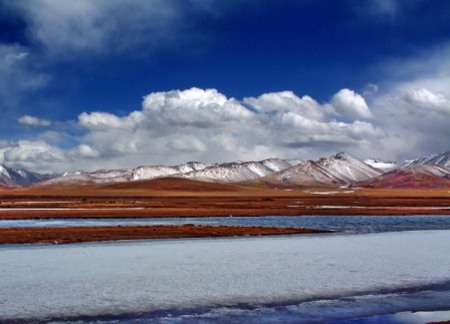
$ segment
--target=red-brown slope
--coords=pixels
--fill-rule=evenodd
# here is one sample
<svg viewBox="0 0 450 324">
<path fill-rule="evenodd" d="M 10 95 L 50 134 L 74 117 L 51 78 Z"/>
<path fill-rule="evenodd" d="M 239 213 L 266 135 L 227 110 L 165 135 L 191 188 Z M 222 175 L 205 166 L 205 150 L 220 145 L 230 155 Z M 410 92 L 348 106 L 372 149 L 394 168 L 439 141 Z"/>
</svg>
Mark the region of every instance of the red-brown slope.
<svg viewBox="0 0 450 324">
<path fill-rule="evenodd" d="M 133 189 L 150 189 L 156 191 L 162 190 L 163 191 L 191 191 L 200 192 L 223 191 L 235 191 L 238 187 L 234 185 L 198 181 L 182 178 L 168 177 L 166 178 L 160 178 L 148 180 L 143 180 L 124 182 L 107 185 L 100 188 L 105 189 L 118 189 L 122 190 Z"/>
<path fill-rule="evenodd" d="M 225 226 L 197 226 L 188 224 L 177 226 L 166 225 L 148 226 L 97 227 L 74 227 L 52 228 L 6 228 L 0 229 L 0 244 L 44 243 L 71 243 L 122 240 L 151 239 L 184 238 L 195 238 L 237 236 L 281 235 L 329 233 L 329 231 L 299 228 L 257 227 Z"/>
<path fill-rule="evenodd" d="M 380 176 L 360 183 L 363 186 L 373 188 L 435 188 L 450 187 L 450 171 L 444 168 L 437 166 L 420 166 L 404 169 L 399 169 L 391 171 Z"/>
<path fill-rule="evenodd" d="M 9 190 L 14 188 L 12 187 L 2 183 L 0 183 L 0 190 Z"/>
</svg>

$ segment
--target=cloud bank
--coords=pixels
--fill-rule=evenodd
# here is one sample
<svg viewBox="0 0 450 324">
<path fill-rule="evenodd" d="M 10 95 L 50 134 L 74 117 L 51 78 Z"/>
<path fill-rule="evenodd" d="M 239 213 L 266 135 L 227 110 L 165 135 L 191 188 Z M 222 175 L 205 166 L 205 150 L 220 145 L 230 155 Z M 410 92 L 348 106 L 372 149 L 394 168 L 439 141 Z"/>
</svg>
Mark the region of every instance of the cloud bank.
<svg viewBox="0 0 450 324">
<path fill-rule="evenodd" d="M 107 160 L 116 159 L 123 160 L 127 158 L 138 163 L 178 163 L 189 160 L 218 161 L 260 159 L 272 156 L 298 156 L 308 152 L 317 151 L 317 143 L 322 143 L 324 151 L 329 152 L 342 145 L 355 148 L 382 137 L 383 131 L 368 122 L 353 118 L 360 116 L 366 117 L 370 115 L 370 111 L 362 97 L 347 89 L 340 91 L 336 96 L 349 96 L 350 100 L 340 100 L 336 105 L 333 99 L 330 103 L 320 104 L 307 95 L 301 98 L 289 91 L 264 94 L 258 97 L 250 97 L 240 101 L 234 98 L 229 98 L 215 89 L 190 89 L 151 93 L 144 97 L 141 108 L 124 116 L 118 116 L 105 112 L 84 112 L 78 116 L 78 124 L 86 130 L 83 140 L 85 146 L 77 151 L 80 158 L 93 156 Z M 337 121 L 335 110 L 345 115 L 348 121 Z"/>
<path fill-rule="evenodd" d="M 450 137 L 450 87 L 450 65 L 444 60 L 450 53 L 450 45 L 411 61 L 387 63 L 378 69 L 389 71 L 389 76 L 382 82 L 368 84 L 363 90 L 364 95 L 352 89 L 344 88 L 331 95 L 328 101 L 320 102 L 308 95 L 299 95 L 291 91 L 269 92 L 258 96 L 239 99 L 226 96 L 217 89 L 194 88 L 150 93 L 144 96 L 140 108 L 120 115 L 103 110 L 81 112 L 74 121 L 65 121 L 64 133 L 47 120 L 35 116 L 25 115 L 19 118 L 19 123 L 28 127 L 47 127 L 38 137 L 41 141 L 23 140 L 16 142 L 0 141 L 0 162 L 11 166 L 43 171 L 63 171 L 79 169 L 120 168 L 148 164 L 175 164 L 195 160 L 207 162 L 222 162 L 234 160 L 256 160 L 272 157 L 308 159 L 331 154 L 340 151 L 347 151 L 362 158 L 371 157 L 393 160 L 412 158 L 449 149 Z M 48 144 L 50 132 L 54 140 L 59 134 L 70 144 L 63 147 Z"/>
<path fill-rule="evenodd" d="M 256 160 L 271 157 L 294 158 L 311 158 L 330 154 L 344 150 L 362 157 L 373 157 L 375 151 L 380 157 L 407 158 L 410 152 L 430 150 L 437 152 L 448 148 L 450 133 L 448 122 L 450 118 L 450 91 L 443 92 L 430 87 L 415 87 L 422 82 L 414 81 L 396 82 L 396 86 L 379 94 L 370 93 L 370 103 L 360 94 L 350 89 L 342 89 L 332 95 L 329 101 L 321 103 L 307 95 L 299 96 L 291 91 L 272 92 L 242 99 L 230 98 L 215 89 L 194 88 L 151 93 L 143 97 L 141 108 L 120 116 L 106 111 L 84 112 L 78 115 L 77 120 L 66 125 L 79 130 L 79 134 L 73 138 L 79 144 L 62 150 L 43 141 L 20 141 L 16 143 L 2 143 L 0 154 L 3 163 L 11 166 L 24 167 L 34 170 L 63 170 L 129 167 L 146 164 L 175 164 L 193 160 L 208 162 L 222 162 L 234 160 Z M 31 126 L 51 126 L 50 121 L 26 115 L 18 119 L 21 124 Z M 443 81 L 436 77 L 433 81 L 440 86 Z"/>
<path fill-rule="evenodd" d="M 78 0 L 6 1 L 1 7 L 19 15 L 23 28 L 19 43 L 0 43 L 0 100 L 5 118 L 3 128 L 14 127 L 27 135 L 15 135 L 16 140 L 0 140 L 0 163 L 41 171 L 62 171 L 80 169 L 131 167 L 141 164 L 173 164 L 193 160 L 216 162 L 235 160 L 253 160 L 271 157 L 312 158 L 344 150 L 361 157 L 374 157 L 388 159 L 402 159 L 448 150 L 450 141 L 450 62 L 450 44 L 445 44 L 428 51 L 423 51 L 413 59 L 378 63 L 374 67 L 378 80 L 368 80 L 364 89 L 337 88 L 328 98 L 317 100 L 312 94 L 296 93 L 289 90 L 263 93 L 251 97 L 233 98 L 214 88 L 193 88 L 147 93 L 140 106 L 117 113 L 117 107 L 93 110 L 89 107 L 70 107 L 76 112 L 65 120 L 52 122 L 38 115 L 31 95 L 25 108 L 21 99 L 30 94 L 38 94 L 52 82 L 52 67 L 69 66 L 75 61 L 98 63 L 102 59 L 121 56 L 151 59 L 153 52 L 183 48 L 185 52 L 203 42 L 208 35 L 197 30 L 195 15 L 203 18 L 221 14 L 219 9 L 228 8 L 216 1 L 202 0 L 173 1 L 159 0 L 148 1 Z M 364 19 L 400 19 L 408 7 L 423 1 L 371 0 L 359 5 L 349 4 Z M 239 5 L 239 1 L 232 1 L 230 7 Z M 41 100 L 47 100 L 43 90 Z"/>
<path fill-rule="evenodd" d="M 16 168 L 24 168 L 30 170 L 47 173 L 51 173 L 66 168 L 68 162 L 63 151 L 42 141 L 30 141 L 22 140 L 17 143 L 4 143 L 3 147 L 0 145 L 0 163 L 15 167 Z"/>
</svg>

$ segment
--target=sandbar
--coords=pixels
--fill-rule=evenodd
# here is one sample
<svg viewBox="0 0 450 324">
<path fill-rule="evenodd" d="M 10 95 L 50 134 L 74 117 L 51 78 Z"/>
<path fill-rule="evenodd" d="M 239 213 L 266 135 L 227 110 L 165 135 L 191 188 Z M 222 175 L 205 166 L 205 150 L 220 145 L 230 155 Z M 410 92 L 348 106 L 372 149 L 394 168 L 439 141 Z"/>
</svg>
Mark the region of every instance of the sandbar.
<svg viewBox="0 0 450 324">
<path fill-rule="evenodd" d="M 193 238 L 244 236 L 281 235 L 331 233 L 329 231 L 299 228 L 294 228 L 233 226 L 210 226 L 186 224 L 178 226 L 170 225 L 142 226 L 118 226 L 96 227 L 72 227 L 50 228 L 6 228 L 0 229 L 0 244 L 52 243 L 52 244 L 108 241 L 119 240 L 158 239 Z"/>
</svg>

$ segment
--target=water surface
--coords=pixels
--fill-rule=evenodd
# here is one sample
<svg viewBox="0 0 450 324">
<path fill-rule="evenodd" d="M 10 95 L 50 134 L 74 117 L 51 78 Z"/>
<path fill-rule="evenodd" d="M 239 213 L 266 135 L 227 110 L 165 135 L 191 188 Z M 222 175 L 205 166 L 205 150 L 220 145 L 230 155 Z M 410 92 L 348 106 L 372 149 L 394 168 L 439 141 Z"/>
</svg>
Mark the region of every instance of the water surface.
<svg viewBox="0 0 450 324">
<path fill-rule="evenodd" d="M 188 224 L 211 225 L 267 226 L 284 227 L 300 227 L 327 230 L 334 230 L 349 233 L 371 233 L 414 230 L 439 230 L 450 229 L 450 215 L 444 215 L 439 216 L 431 215 L 393 216 L 330 216 L 277 216 L 255 217 L 221 217 L 199 218 L 138 218 L 116 219 L 46 219 L 14 220 L 0 220 L 0 228 L 5 227 L 38 227 L 91 226 L 120 226 L 155 225 L 179 225 Z"/>
<path fill-rule="evenodd" d="M 450 309 L 450 230 L 359 234 L 274 237 L 168 240 L 37 246 L 0 246 L 0 321 L 21 319 L 26 321 L 39 320 L 87 321 L 112 322 L 119 320 L 140 323 L 155 321 L 164 323 L 191 322 L 316 322 L 345 320 L 373 315 L 418 310 Z"/>
</svg>

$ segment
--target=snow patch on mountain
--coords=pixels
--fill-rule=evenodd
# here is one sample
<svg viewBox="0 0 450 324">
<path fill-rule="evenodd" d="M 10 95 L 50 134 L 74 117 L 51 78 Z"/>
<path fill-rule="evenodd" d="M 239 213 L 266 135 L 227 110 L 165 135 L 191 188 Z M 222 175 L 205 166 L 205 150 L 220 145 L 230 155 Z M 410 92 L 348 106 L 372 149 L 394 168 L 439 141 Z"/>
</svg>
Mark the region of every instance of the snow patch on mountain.
<svg viewBox="0 0 450 324">
<path fill-rule="evenodd" d="M 395 162 L 387 162 L 376 159 L 367 159 L 363 162 L 370 166 L 376 169 L 379 169 L 385 172 L 391 171 L 397 167 L 397 163 Z"/>
<path fill-rule="evenodd" d="M 17 169 L 11 168 L 0 164 L 0 183 L 4 184 L 8 186 L 14 186 L 16 185 L 23 186 L 32 184 L 49 179 L 54 175 L 45 174 L 41 174 L 32 172 L 22 169 Z"/>
<path fill-rule="evenodd" d="M 129 169 L 103 169 L 92 172 L 79 171 L 66 173 L 59 175 L 38 174 L 22 169 L 14 169 L 0 164 L 0 183 L 6 187 L 25 186 L 38 183 L 42 185 L 59 185 L 63 186 L 97 184 L 105 184 L 141 180 L 148 180 L 165 177 L 178 177 L 210 182 L 234 183 L 239 182 L 259 182 L 274 185 L 323 186 L 341 186 L 358 185 L 371 179 L 378 179 L 381 175 L 397 170 L 409 170 L 407 174 L 411 182 L 417 183 L 416 178 L 427 177 L 427 182 L 432 178 L 450 178 L 450 150 L 440 154 L 436 154 L 400 163 L 394 162 L 386 162 L 374 159 L 360 160 L 347 153 L 343 152 L 328 157 L 315 160 L 304 161 L 297 159 L 286 159 L 272 158 L 260 161 L 240 161 L 218 164 L 209 164 L 198 162 L 189 162 L 173 166 L 157 165 L 141 166 Z M 396 174 L 392 181 L 405 178 L 406 174 Z"/>
<path fill-rule="evenodd" d="M 345 181 L 343 182 L 351 183 L 355 181 L 359 181 L 374 177 L 380 175 L 380 171 L 368 165 L 362 161 L 356 158 L 345 152 L 341 152 L 328 158 L 320 159 L 319 158 L 318 163 L 331 175 L 329 176 Z"/>
<path fill-rule="evenodd" d="M 450 167 L 450 150 L 439 154 L 434 154 L 430 155 L 420 158 L 411 160 L 407 160 L 400 164 L 399 167 L 402 168 L 406 168 L 418 166 L 423 165 L 437 165 L 448 168 Z"/>
<path fill-rule="evenodd" d="M 190 172 L 182 175 L 184 177 L 192 179 L 213 182 L 240 182 L 247 181 L 267 176 L 268 175 L 283 170 L 292 166 L 293 165 L 286 160 L 274 158 L 260 161 L 238 162 L 225 163 L 216 165 L 212 165 L 200 170 Z"/>
<path fill-rule="evenodd" d="M 132 180 L 144 180 L 151 179 L 159 177 L 164 177 L 176 174 L 180 173 L 179 172 L 176 168 L 168 166 L 141 166 L 136 168 L 131 171 L 132 175 Z"/>
<path fill-rule="evenodd" d="M 0 165 L 0 175 L 2 178 L 6 178 L 10 179 L 11 177 L 8 171 L 5 166 Z"/>
<path fill-rule="evenodd" d="M 374 168 L 355 158 L 347 153 L 342 152 L 328 158 L 306 161 L 284 170 L 268 176 L 261 179 L 261 181 L 275 185 L 278 183 L 288 185 L 315 186 L 326 186 L 347 185 L 380 175 L 383 172 Z"/>
</svg>

